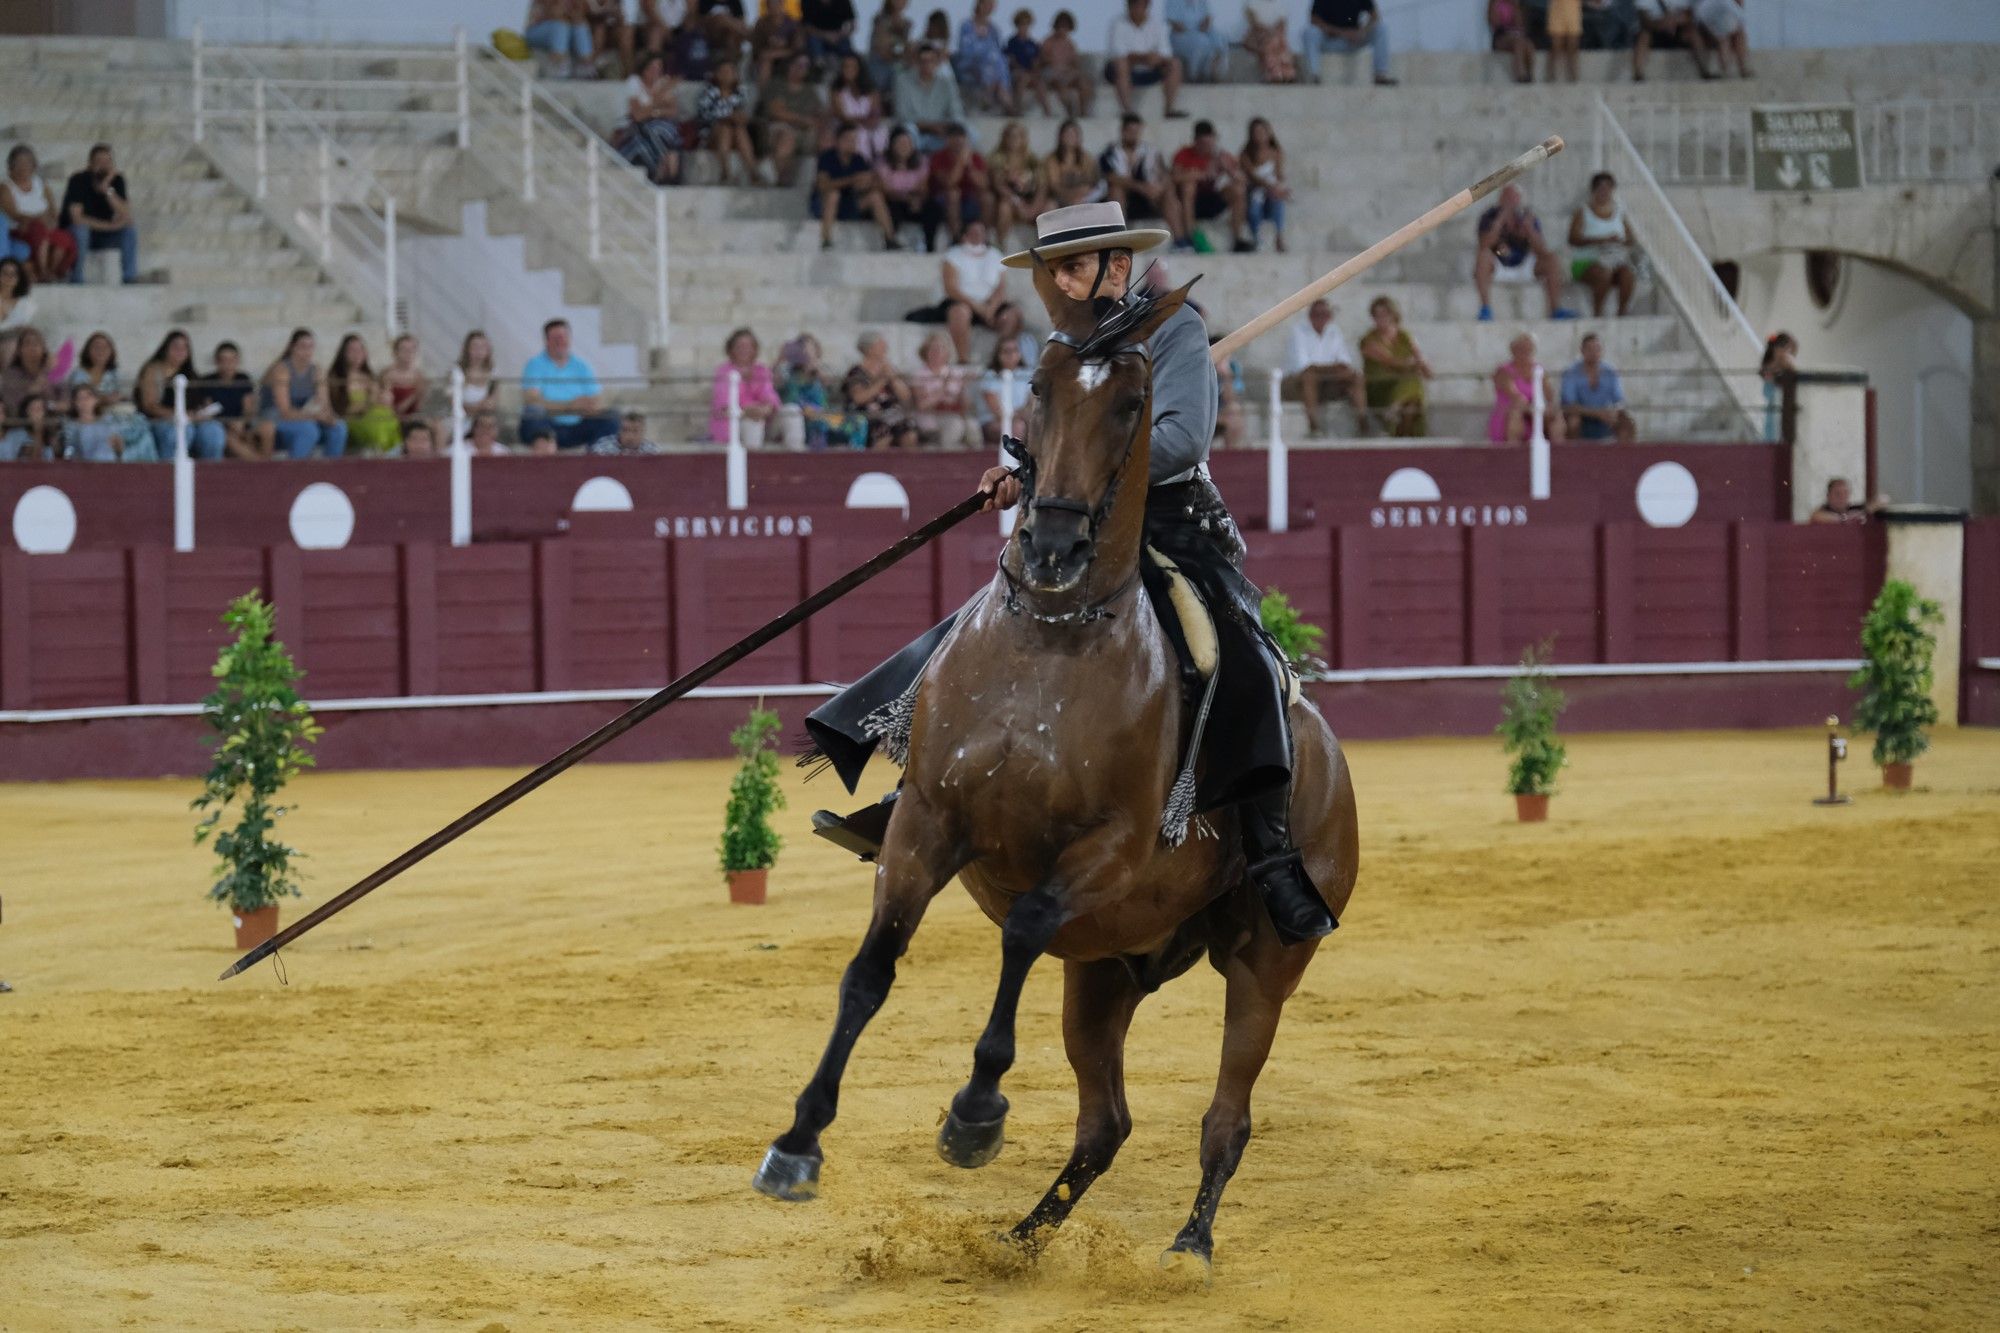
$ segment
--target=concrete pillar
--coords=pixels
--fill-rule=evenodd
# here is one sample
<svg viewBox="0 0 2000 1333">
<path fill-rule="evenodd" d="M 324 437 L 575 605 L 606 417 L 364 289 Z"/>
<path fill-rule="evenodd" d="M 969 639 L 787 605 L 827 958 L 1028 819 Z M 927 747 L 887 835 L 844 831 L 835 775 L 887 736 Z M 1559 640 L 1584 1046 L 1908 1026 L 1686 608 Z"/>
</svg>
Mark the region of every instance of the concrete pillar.
<svg viewBox="0 0 2000 1333">
<path fill-rule="evenodd" d="M 1973 325 L 1973 357 L 1971 383 L 1970 448 L 1973 512 L 1984 515 L 2000 514 L 2000 316 L 1975 319 Z"/>
<path fill-rule="evenodd" d="M 1886 578 L 1908 581 L 1921 596 L 1940 604 L 1944 620 L 1937 630 L 1937 644 L 1933 661 L 1934 681 L 1931 696 L 1938 709 L 1941 726 L 1959 724 L 1959 682 L 1964 613 L 1963 577 L 1965 512 L 1936 506 L 1907 505 L 1886 507 L 1875 518 L 1887 527 Z"/>
<path fill-rule="evenodd" d="M 1847 478 L 1858 501 L 1865 497 L 1867 436 L 1867 376 L 1859 371 L 1800 371 L 1795 376 L 1795 401 L 1787 415 L 1786 436 L 1792 443 L 1792 521 L 1804 522 L 1823 501 L 1828 483 L 1835 478 Z"/>
</svg>

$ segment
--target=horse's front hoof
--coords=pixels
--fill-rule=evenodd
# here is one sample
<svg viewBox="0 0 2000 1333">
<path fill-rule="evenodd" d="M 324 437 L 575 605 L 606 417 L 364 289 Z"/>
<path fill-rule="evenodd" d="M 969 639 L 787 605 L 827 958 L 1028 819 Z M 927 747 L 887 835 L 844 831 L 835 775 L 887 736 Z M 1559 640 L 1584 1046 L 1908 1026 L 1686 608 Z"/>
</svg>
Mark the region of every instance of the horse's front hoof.
<svg viewBox="0 0 2000 1333">
<path fill-rule="evenodd" d="M 752 1181 L 757 1192 L 786 1202 L 801 1202 L 813 1199 L 817 1196 L 822 1160 L 820 1156 L 785 1152 L 773 1145 L 767 1152 Z"/>
<path fill-rule="evenodd" d="M 1197 1248 L 1192 1244 L 1178 1241 L 1161 1255 L 1160 1265 L 1163 1270 L 1208 1285 L 1212 1280 L 1212 1257 L 1208 1251 Z"/>
<path fill-rule="evenodd" d="M 1004 1144 L 1005 1116 L 991 1122 L 966 1122 L 949 1111 L 937 1137 L 938 1152 L 944 1161 L 959 1167 L 969 1169 L 983 1167 L 998 1156 Z"/>
</svg>

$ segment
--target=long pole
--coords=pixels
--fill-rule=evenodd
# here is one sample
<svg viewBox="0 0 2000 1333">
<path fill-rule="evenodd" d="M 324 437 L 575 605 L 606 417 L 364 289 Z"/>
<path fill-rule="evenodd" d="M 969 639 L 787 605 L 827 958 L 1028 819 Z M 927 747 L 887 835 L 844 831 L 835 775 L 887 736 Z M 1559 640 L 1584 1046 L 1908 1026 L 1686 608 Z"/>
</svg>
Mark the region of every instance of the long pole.
<svg viewBox="0 0 2000 1333">
<path fill-rule="evenodd" d="M 1239 348 L 1293 316 L 1396 251 L 1427 234 L 1565 148 L 1562 138 L 1552 135 L 1499 170 L 1450 197 L 1217 342 L 1211 349 L 1212 360 L 1220 367 Z"/>
<path fill-rule="evenodd" d="M 426 838 L 241 957 L 220 975 L 224 981 L 262 960 L 627 732 L 761 647 L 780 636 L 979 510 L 989 498 L 982 490 L 971 495 L 759 629 L 725 649 Z"/>
</svg>

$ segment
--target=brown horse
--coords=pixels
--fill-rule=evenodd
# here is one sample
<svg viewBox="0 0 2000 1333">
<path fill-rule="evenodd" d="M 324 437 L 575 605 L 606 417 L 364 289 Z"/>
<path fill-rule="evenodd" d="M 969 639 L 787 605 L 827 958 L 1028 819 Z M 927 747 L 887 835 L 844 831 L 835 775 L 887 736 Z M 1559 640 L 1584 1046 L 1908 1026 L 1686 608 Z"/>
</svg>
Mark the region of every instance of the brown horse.
<svg viewBox="0 0 2000 1333">
<path fill-rule="evenodd" d="M 1143 996 L 1205 955 L 1226 980 L 1226 1024 L 1218 1086 L 1202 1125 L 1201 1180 L 1191 1215 L 1165 1257 L 1210 1260 L 1215 1209 L 1250 1137 L 1250 1097 L 1282 1012 L 1318 944 L 1284 945 L 1249 882 L 1233 816 L 1219 816 L 1175 847 L 1162 838 L 1162 818 L 1190 726 L 1173 647 L 1139 587 L 1149 456 L 1151 370 L 1141 345 L 1187 298 L 1183 287 L 1104 347 L 1093 306 L 1066 297 L 1038 264 L 1034 280 L 1057 331 L 1036 372 L 1035 496 L 991 586 L 967 611 L 928 667 L 915 700 L 905 780 L 878 860 L 872 922 L 842 981 L 835 1030 L 787 1131 L 776 1139 L 753 1181 L 760 1192 L 795 1201 L 817 1193 L 822 1132 L 834 1119 L 841 1076 L 859 1034 L 887 997 L 896 967 L 933 897 L 956 875 L 1003 935 L 999 989 L 967 1083 L 953 1100 L 937 1144 L 947 1162 L 976 1168 L 999 1153 L 1008 1104 L 999 1083 L 1014 1060 L 1016 1007 L 1029 970 L 1044 952 L 1065 960 L 1064 1044 L 1079 1084 L 1079 1111 L 1073 1154 L 1048 1193 L 1008 1235 L 1034 1252 L 1111 1163 L 1131 1129 L 1121 1068 L 1127 1029 Z M 1340 745 L 1310 703 L 1291 706 L 1295 756 L 1291 824 L 1310 873 L 1337 918 L 1352 892 L 1358 861 L 1354 796 Z"/>
</svg>

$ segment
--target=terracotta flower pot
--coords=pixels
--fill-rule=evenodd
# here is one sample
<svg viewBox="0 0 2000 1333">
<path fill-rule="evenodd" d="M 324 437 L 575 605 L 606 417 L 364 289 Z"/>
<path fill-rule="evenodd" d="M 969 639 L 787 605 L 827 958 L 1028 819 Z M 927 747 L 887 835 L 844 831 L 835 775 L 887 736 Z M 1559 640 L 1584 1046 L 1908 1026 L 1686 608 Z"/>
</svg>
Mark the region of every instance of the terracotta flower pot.
<svg viewBox="0 0 2000 1333">
<path fill-rule="evenodd" d="M 247 951 L 269 940 L 278 931 L 279 907 L 275 904 L 246 912 L 232 911 L 236 948 L 240 951 Z"/>
<path fill-rule="evenodd" d="M 1544 822 L 1547 817 L 1550 795 L 1544 794 L 1515 793 L 1518 822 Z"/>
<path fill-rule="evenodd" d="M 730 901 L 737 904 L 762 905 L 766 902 L 766 887 L 768 871 L 764 869 L 726 871 Z"/>
<path fill-rule="evenodd" d="M 1912 779 L 1912 764 L 1906 763 L 1887 763 L 1882 766 L 1884 788 L 1896 790 L 1909 790 Z"/>
</svg>

